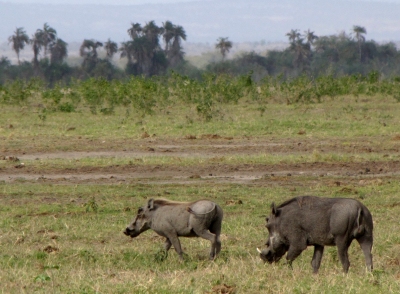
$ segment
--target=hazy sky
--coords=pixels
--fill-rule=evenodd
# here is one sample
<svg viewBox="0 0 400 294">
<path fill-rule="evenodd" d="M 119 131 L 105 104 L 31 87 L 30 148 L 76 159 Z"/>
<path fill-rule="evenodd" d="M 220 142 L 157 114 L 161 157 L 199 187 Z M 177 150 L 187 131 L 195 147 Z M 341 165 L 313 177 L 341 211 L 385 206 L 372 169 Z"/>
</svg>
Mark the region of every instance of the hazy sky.
<svg viewBox="0 0 400 294">
<path fill-rule="evenodd" d="M 0 2 L 16 3 L 27 4 L 39 3 L 54 4 L 91 4 L 114 5 L 135 5 L 140 4 L 161 3 L 167 4 L 170 3 L 176 3 L 199 2 L 197 1 L 206 2 L 206 1 L 213 2 L 218 2 L 218 0 L 1 0 Z M 344 0 L 351 2 L 377 2 L 396 3 L 400 4 L 400 0 Z M 328 1 L 333 1 L 331 0 L 321 0 L 321 2 Z M 230 2 L 235 3 L 235 0 L 233 0 Z M 248 1 L 251 3 L 251 0 Z"/>
<path fill-rule="evenodd" d="M 214 43 L 220 37 L 227 37 L 234 42 L 255 42 L 263 40 L 267 42 L 287 42 L 286 33 L 293 29 L 297 29 L 301 32 L 311 29 L 317 35 L 332 35 L 344 31 L 350 34 L 354 25 L 364 26 L 367 31 L 366 39 L 372 39 L 378 41 L 400 41 L 400 0 L 305 0 L 301 1 L 297 0 L 0 0 L 0 43 L 7 42 L 7 38 L 14 32 L 16 27 L 23 27 L 30 36 L 45 23 L 56 29 L 59 37 L 68 42 L 80 42 L 84 39 L 96 39 L 104 42 L 109 38 L 117 42 L 128 41 L 127 30 L 132 22 L 138 22 L 143 25 L 147 22 L 153 20 L 160 26 L 167 20 L 184 27 L 188 42 Z"/>
<path fill-rule="evenodd" d="M 189 2 L 200 1 L 198 0 L 110 0 L 55 0 L 1 0 L 4 2 L 14 3 L 29 4 L 37 3 L 56 4 L 90 4 L 113 5 L 135 5 L 139 4 L 160 3 L 176 3 Z M 213 1 L 211 0 L 199 0 L 202 1 Z"/>
</svg>

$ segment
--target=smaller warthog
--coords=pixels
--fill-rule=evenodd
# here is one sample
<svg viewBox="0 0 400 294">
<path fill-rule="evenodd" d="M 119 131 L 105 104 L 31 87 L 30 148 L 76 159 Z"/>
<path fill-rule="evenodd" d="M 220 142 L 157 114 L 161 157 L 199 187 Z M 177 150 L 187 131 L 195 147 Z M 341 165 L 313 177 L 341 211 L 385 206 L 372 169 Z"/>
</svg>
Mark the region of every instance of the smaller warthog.
<svg viewBox="0 0 400 294">
<path fill-rule="evenodd" d="M 183 253 L 178 237 L 201 237 L 210 241 L 211 243 L 210 259 L 214 259 L 219 254 L 221 247 L 220 235 L 223 216 L 223 212 L 220 206 L 213 202 L 208 200 L 201 200 L 193 202 L 175 202 L 162 199 L 150 199 L 144 206 L 138 209 L 137 215 L 124 231 L 124 234 L 133 238 L 145 231 L 151 229 L 161 236 L 166 237 L 165 246 L 165 250 L 168 251 L 172 244 L 180 258 L 183 259 Z"/>
<path fill-rule="evenodd" d="M 309 246 L 314 246 L 314 252 L 311 264 L 313 268 L 314 273 L 318 273 L 324 249 L 324 246 L 337 246 L 338 250 L 338 255 L 343 267 L 344 272 L 348 272 L 350 264 L 348 256 L 348 249 L 352 241 L 356 239 L 360 245 L 365 257 L 367 267 L 370 272 L 373 266 L 371 253 L 373 242 L 373 223 L 370 211 L 361 203 L 355 199 L 341 198 L 324 198 L 309 196 L 300 196 L 289 200 L 278 206 L 272 203 L 272 211 L 270 216 L 266 218 L 269 235 L 266 243 L 267 247 L 261 251 L 258 249 L 261 259 L 270 263 L 279 261 L 283 255 L 287 252 L 286 258 L 290 264 Z"/>
</svg>

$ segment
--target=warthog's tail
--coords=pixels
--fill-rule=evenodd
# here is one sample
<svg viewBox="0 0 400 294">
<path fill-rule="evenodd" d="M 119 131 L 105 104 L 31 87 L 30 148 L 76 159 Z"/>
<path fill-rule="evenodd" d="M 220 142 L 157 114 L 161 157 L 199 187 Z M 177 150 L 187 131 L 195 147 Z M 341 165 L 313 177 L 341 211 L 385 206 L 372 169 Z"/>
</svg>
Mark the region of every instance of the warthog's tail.
<svg viewBox="0 0 400 294">
<path fill-rule="evenodd" d="M 366 222 L 364 213 L 362 209 L 363 208 L 359 208 L 357 212 L 357 218 L 355 223 L 354 236 L 355 237 L 362 235 L 365 233 L 366 229 L 368 229 L 368 226 L 366 226 Z"/>
</svg>

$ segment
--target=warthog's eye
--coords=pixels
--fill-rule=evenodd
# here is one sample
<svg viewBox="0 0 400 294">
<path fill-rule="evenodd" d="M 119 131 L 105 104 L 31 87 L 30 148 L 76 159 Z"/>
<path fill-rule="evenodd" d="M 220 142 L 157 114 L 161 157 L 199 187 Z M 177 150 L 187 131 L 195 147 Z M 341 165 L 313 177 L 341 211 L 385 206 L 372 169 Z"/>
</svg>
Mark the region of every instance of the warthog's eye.
<svg viewBox="0 0 400 294">
<path fill-rule="evenodd" d="M 141 207 L 139 208 L 137 213 L 140 214 L 143 212 L 143 208 Z"/>
<path fill-rule="evenodd" d="M 269 217 L 266 217 L 266 222 L 270 221 L 269 220 Z"/>
</svg>

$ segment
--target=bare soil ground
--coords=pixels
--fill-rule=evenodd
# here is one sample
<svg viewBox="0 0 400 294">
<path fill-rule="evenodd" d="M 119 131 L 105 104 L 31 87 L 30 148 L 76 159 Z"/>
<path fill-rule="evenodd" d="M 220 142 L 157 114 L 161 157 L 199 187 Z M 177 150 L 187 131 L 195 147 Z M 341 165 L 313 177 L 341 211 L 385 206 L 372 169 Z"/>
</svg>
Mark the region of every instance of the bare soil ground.
<svg viewBox="0 0 400 294">
<path fill-rule="evenodd" d="M 245 137 L 239 138 L 224 137 L 217 135 L 204 135 L 199 137 L 191 136 L 174 139 L 166 139 L 153 136 L 137 140 L 94 141 L 79 137 L 61 141 L 47 142 L 54 147 L 49 148 L 33 144 L 22 148 L 0 150 L 0 160 L 5 160 L 10 162 L 0 167 L 0 181 L 11 182 L 41 182 L 65 184 L 91 183 L 96 184 L 129 183 L 189 184 L 203 181 L 219 183 L 238 183 L 264 186 L 271 185 L 303 185 L 307 182 L 324 182 L 329 185 L 339 186 L 354 183 L 361 185 L 372 182 L 397 180 L 400 174 L 400 138 L 396 137 L 383 140 L 379 138 L 365 138 L 352 141 L 344 140 L 329 140 L 323 141 L 307 138 L 281 140 L 277 139 L 265 139 Z M 265 154 L 286 154 L 309 155 L 315 152 L 319 154 L 330 153 L 355 155 L 373 153 L 382 159 L 374 161 L 328 162 L 321 161 L 296 163 L 258 164 L 243 163 L 237 164 L 228 164 L 223 159 L 230 156 L 243 156 Z M 30 160 L 60 159 L 78 160 L 89 157 L 110 158 L 127 158 L 132 159 L 129 164 L 98 167 L 86 166 L 59 168 L 53 166 L 46 168 L 46 165 L 38 169 L 28 164 Z M 182 158 L 207 158 L 207 163 L 199 166 L 174 164 L 163 165 L 145 164 L 136 164 L 142 156 L 171 156 L 178 160 Z M 61 152 L 53 146 L 66 146 L 74 152 Z M 386 160 L 390 156 L 393 160 Z"/>
</svg>

